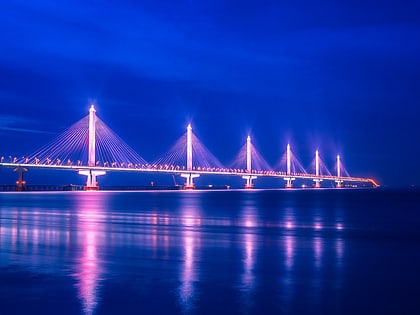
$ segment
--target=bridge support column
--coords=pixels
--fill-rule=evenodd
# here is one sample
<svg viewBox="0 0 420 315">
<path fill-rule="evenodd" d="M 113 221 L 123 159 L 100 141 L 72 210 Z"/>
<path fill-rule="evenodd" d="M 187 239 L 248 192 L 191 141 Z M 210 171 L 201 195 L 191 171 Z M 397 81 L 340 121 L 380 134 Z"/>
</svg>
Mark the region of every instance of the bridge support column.
<svg viewBox="0 0 420 315">
<path fill-rule="evenodd" d="M 98 182 L 96 181 L 96 177 L 102 175 L 106 174 L 106 172 L 105 171 L 89 170 L 82 170 L 78 172 L 80 173 L 78 174 L 87 176 L 86 187 L 85 185 L 84 190 L 99 190 Z"/>
<path fill-rule="evenodd" d="M 336 183 L 336 188 L 342 188 L 342 185 L 343 181 L 341 180 L 337 180 L 335 181 Z"/>
<path fill-rule="evenodd" d="M 181 176 L 182 177 L 186 179 L 186 181 L 184 185 L 184 190 L 193 190 L 195 189 L 195 185 L 193 181 L 194 178 L 198 178 L 200 175 L 201 174 L 187 173 L 182 173 Z"/>
<path fill-rule="evenodd" d="M 246 189 L 253 189 L 254 187 L 253 180 L 257 179 L 257 176 L 249 175 L 245 175 L 241 177 L 246 180 L 246 183 L 244 187 Z"/>
<path fill-rule="evenodd" d="M 293 187 L 293 183 L 292 182 L 296 179 L 292 177 L 285 177 L 284 180 L 286 181 L 285 188 L 291 188 Z"/>
<path fill-rule="evenodd" d="M 16 182 L 16 190 L 19 191 L 23 191 L 24 189 L 24 185 L 26 185 L 26 182 L 23 177 L 23 173 L 28 171 L 28 169 L 22 167 L 18 167 L 14 169 L 15 170 L 13 171 L 18 173 L 18 179 Z"/>
<path fill-rule="evenodd" d="M 313 179 L 313 180 L 315 184 L 314 183 L 314 188 L 320 188 L 321 186 L 320 181 L 321 183 L 322 179 L 315 178 L 317 179 Z"/>
</svg>

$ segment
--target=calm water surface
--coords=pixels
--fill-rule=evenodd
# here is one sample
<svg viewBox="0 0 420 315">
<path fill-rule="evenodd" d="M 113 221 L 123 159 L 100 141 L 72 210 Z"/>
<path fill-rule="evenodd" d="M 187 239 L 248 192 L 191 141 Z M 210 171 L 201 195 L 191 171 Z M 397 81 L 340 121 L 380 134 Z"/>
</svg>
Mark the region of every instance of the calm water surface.
<svg viewBox="0 0 420 315">
<path fill-rule="evenodd" d="M 420 308 L 420 191 L 373 189 L 369 190 L 302 190 L 208 191 L 8 193 L 0 193 L 0 314 L 416 314 Z"/>
</svg>

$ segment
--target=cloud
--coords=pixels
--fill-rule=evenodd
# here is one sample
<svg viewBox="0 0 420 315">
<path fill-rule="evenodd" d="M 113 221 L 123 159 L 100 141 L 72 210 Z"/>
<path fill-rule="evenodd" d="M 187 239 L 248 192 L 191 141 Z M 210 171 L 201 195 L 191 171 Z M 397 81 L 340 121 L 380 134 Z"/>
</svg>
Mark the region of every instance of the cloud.
<svg viewBox="0 0 420 315">
<path fill-rule="evenodd" d="M 11 115 L 0 115 L 0 130 L 7 131 L 23 132 L 28 133 L 48 134 L 52 134 L 53 133 L 47 131 L 41 130 L 31 129 L 18 127 L 20 124 L 20 126 L 25 125 L 30 125 L 32 121 L 24 117 L 15 116 Z"/>
</svg>

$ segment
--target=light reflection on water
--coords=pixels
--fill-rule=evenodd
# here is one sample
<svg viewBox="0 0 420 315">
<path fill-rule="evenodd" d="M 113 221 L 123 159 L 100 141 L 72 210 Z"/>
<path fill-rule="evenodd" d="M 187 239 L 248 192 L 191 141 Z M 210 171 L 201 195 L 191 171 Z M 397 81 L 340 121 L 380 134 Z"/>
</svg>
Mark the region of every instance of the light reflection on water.
<svg viewBox="0 0 420 315">
<path fill-rule="evenodd" d="M 240 309 L 239 313 L 259 313 L 264 299 L 269 299 L 273 311 L 291 313 L 301 310 L 300 299 L 305 299 L 311 307 L 319 307 L 324 294 L 321 288 L 332 283 L 332 288 L 345 288 L 345 269 L 349 268 L 346 233 L 355 229 L 346 219 L 346 210 L 326 204 L 322 208 L 317 202 L 312 209 L 306 202 L 304 206 L 276 197 L 261 197 L 261 193 L 241 195 L 226 192 L 128 193 L 79 192 L 57 194 L 38 194 L 35 202 L 32 194 L 3 194 L 0 206 L 0 268 L 20 267 L 33 273 L 67 278 L 75 290 L 74 297 L 78 298 L 80 310 L 85 314 L 104 313 L 110 297 L 133 290 L 138 298 L 131 301 L 133 308 L 153 302 L 154 296 L 147 295 L 156 290 L 172 303 L 157 305 L 163 313 L 197 314 L 203 311 L 204 303 L 210 312 L 217 310 L 215 305 L 207 303 L 208 296 L 217 297 L 226 305 L 231 305 L 230 311 Z M 137 287 L 133 288 L 134 279 L 141 279 Z M 113 286 L 120 283 L 118 293 Z M 105 299 L 105 292 L 113 292 Z"/>
<path fill-rule="evenodd" d="M 193 232 L 188 230 L 183 232 L 183 244 L 184 248 L 183 265 L 181 269 L 180 280 L 181 283 L 179 287 L 179 301 L 184 313 L 189 313 L 192 309 L 194 307 L 195 283 L 198 279 L 197 270 L 195 263 L 194 257 L 196 249 L 196 239 Z"/>
<path fill-rule="evenodd" d="M 295 240 L 294 236 L 290 235 L 286 235 L 284 238 L 285 256 L 286 256 L 284 260 L 287 271 L 289 271 L 290 272 L 293 268 L 294 250 L 295 244 Z"/>
<path fill-rule="evenodd" d="M 240 287 L 241 293 L 241 299 L 242 311 L 245 313 L 254 307 L 253 296 L 255 288 L 255 274 L 256 245 L 256 235 L 250 231 L 246 231 L 242 234 L 243 238 L 242 244 L 243 248 L 243 271 L 242 271 Z"/>
<path fill-rule="evenodd" d="M 98 251 L 99 246 L 103 246 L 104 238 L 104 225 L 106 225 L 106 205 L 107 195 L 79 194 L 75 197 L 77 213 L 77 233 L 78 243 L 81 244 L 81 255 L 76 260 L 75 272 L 73 275 L 76 279 L 76 286 L 78 290 L 78 296 L 82 302 L 84 314 L 88 315 L 93 314 L 98 303 L 102 285 L 101 283 L 102 263 Z"/>
<path fill-rule="evenodd" d="M 182 198 L 180 214 L 182 219 L 182 230 L 181 234 L 183 247 L 183 259 L 179 277 L 180 283 L 178 295 L 179 295 L 179 300 L 183 313 L 187 314 L 193 311 L 196 301 L 196 284 L 199 280 L 199 269 L 196 265 L 196 256 L 200 256 L 200 246 L 201 236 L 200 232 L 201 218 L 201 208 L 199 196 L 195 192 L 191 192 Z"/>
</svg>

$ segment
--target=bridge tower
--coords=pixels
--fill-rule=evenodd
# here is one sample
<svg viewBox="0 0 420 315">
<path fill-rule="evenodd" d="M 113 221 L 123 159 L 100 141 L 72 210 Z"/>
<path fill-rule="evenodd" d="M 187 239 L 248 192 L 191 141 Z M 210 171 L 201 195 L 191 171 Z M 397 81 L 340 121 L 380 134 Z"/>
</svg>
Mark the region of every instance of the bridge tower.
<svg viewBox="0 0 420 315">
<path fill-rule="evenodd" d="M 88 148 L 88 167 L 95 167 L 96 161 L 96 110 L 92 104 L 89 110 L 89 130 L 88 135 L 89 139 Z M 103 175 L 107 172 L 103 171 L 100 171 L 92 169 L 88 169 L 86 170 L 80 170 L 78 174 L 87 176 L 86 186 L 83 188 L 86 190 L 99 190 L 99 187 L 95 177 Z"/>
<path fill-rule="evenodd" d="M 188 124 L 187 129 L 187 171 L 192 171 L 193 169 L 193 160 L 192 139 L 192 129 L 191 124 Z M 183 173 L 180 175 L 186 179 L 184 186 L 185 191 L 186 190 L 191 190 L 195 189 L 195 185 L 193 181 L 193 179 L 198 177 L 201 175 L 199 174 L 194 173 L 188 172 L 190 173 Z"/>
<path fill-rule="evenodd" d="M 251 175 L 252 171 L 252 151 L 251 138 L 248 134 L 246 145 L 246 172 L 249 175 L 245 175 L 241 177 L 246 180 L 245 189 L 253 189 L 254 185 L 252 181 L 258 177 L 254 175 Z"/>
<path fill-rule="evenodd" d="M 336 182 L 336 187 L 338 188 L 342 188 L 342 186 L 343 180 L 340 179 L 341 175 L 341 164 L 340 155 L 337 155 L 337 178 L 335 182 Z"/>
<path fill-rule="evenodd" d="M 288 176 L 283 179 L 287 182 L 286 183 L 285 187 L 288 188 L 292 188 L 293 186 L 292 181 L 293 181 L 296 179 L 291 176 L 291 151 L 290 144 L 287 144 L 286 159 L 287 166 L 286 169 L 286 175 Z"/>
<path fill-rule="evenodd" d="M 315 174 L 317 178 L 316 178 L 313 180 L 315 183 L 314 187 L 316 188 L 320 188 L 321 187 L 320 183 L 322 180 L 323 179 L 319 178 L 320 174 L 320 165 L 319 152 L 320 151 L 316 150 L 315 155 Z"/>
</svg>

